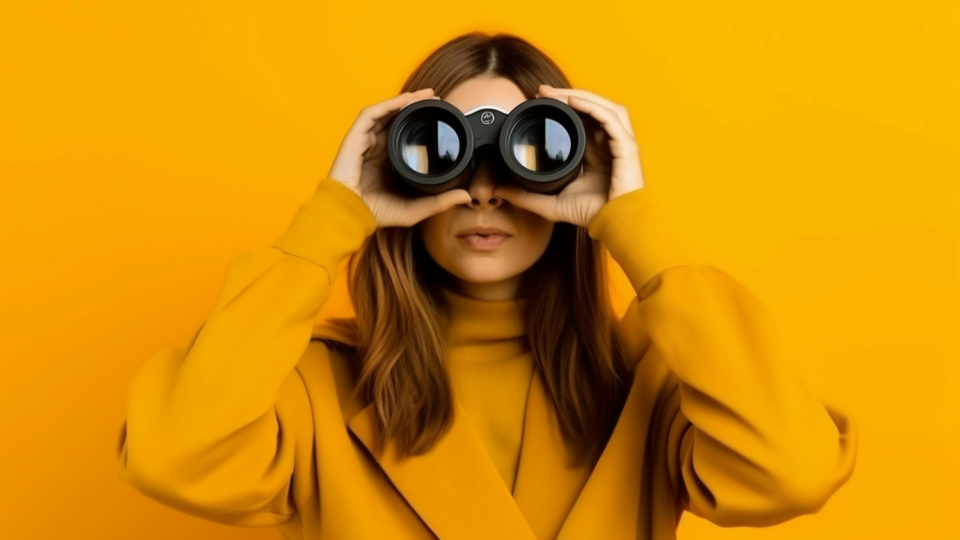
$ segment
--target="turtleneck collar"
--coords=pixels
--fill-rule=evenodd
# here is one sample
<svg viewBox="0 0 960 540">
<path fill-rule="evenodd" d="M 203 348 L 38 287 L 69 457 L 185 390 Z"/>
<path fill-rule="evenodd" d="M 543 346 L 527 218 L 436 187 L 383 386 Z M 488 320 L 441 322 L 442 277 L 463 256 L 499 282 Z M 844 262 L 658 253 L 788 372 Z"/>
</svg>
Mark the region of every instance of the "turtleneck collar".
<svg viewBox="0 0 960 540">
<path fill-rule="evenodd" d="M 446 301 L 450 320 L 447 327 L 447 343 L 451 345 L 474 344 L 517 339 L 527 335 L 527 325 L 523 315 L 527 300 L 523 298 L 493 301 L 476 299 L 461 294 L 442 285 L 440 290 Z"/>
</svg>

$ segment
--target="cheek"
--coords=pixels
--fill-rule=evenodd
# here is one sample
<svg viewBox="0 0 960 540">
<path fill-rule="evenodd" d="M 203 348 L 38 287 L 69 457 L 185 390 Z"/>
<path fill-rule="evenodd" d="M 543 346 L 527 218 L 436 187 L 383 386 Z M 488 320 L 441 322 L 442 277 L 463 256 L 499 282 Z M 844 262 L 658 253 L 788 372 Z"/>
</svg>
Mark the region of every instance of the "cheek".
<svg viewBox="0 0 960 540">
<path fill-rule="evenodd" d="M 449 250 L 445 233 L 448 229 L 446 222 L 442 214 L 432 216 L 416 225 L 425 249 L 432 258 L 439 263 L 443 261 L 446 257 L 445 253 Z"/>
<path fill-rule="evenodd" d="M 507 259 L 508 263 L 512 266 L 514 271 L 524 271 L 535 263 L 547 250 L 553 231 L 553 223 L 542 219 L 535 222 L 524 222 L 522 228 L 522 235 L 517 238 L 518 242 L 513 245 Z"/>
<path fill-rule="evenodd" d="M 554 223 L 535 215 L 530 215 L 524 221 L 524 225 L 527 249 L 536 250 L 537 253 L 542 254 L 546 249 L 551 239 L 554 228 Z"/>
</svg>

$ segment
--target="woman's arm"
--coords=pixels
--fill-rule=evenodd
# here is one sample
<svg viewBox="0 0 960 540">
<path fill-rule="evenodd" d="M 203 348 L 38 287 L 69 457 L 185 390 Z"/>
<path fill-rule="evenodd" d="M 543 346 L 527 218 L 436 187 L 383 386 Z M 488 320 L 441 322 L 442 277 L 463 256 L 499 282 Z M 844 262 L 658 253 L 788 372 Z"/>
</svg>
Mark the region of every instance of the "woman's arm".
<svg viewBox="0 0 960 540">
<path fill-rule="evenodd" d="M 376 221 L 358 194 L 333 179 L 321 180 L 312 199 L 300 207 L 291 225 L 271 247 L 250 251 L 237 258 L 229 267 L 217 305 L 190 345 L 162 351 L 148 360 L 129 385 L 127 419 L 122 434 L 118 471 L 121 478 L 148 496 L 186 512 L 223 523 L 252 526 L 273 525 L 288 521 L 302 504 L 314 496 L 312 410 L 301 378 L 295 367 L 308 346 L 314 321 L 328 298 L 337 266 L 376 229 Z"/>
<path fill-rule="evenodd" d="M 847 414 L 817 398 L 782 359 L 776 328 L 770 315 L 748 291 L 724 273 L 710 266 L 685 263 L 685 256 L 673 239 L 661 234 L 663 225 L 653 194 L 645 188 L 610 199 L 589 224 L 590 235 L 603 241 L 638 293 L 622 321 L 627 328 L 644 329 L 649 343 L 640 362 L 663 362 L 671 372 L 665 406 L 660 408 L 670 425 L 663 444 L 668 445 L 668 469 L 683 508 L 720 526 L 760 526 L 776 524 L 800 515 L 817 512 L 853 472 L 857 446 L 856 425 Z"/>
</svg>

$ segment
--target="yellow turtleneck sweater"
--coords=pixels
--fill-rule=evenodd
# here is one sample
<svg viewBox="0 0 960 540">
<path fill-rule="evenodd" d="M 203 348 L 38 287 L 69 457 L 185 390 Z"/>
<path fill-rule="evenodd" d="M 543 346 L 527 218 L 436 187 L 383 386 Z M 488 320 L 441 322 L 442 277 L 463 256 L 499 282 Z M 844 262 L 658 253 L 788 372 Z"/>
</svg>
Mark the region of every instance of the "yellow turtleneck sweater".
<svg viewBox="0 0 960 540">
<path fill-rule="evenodd" d="M 463 406 L 473 426 L 509 490 L 513 490 L 521 443 L 526 399 L 533 371 L 533 361 L 527 341 L 526 324 L 522 316 L 525 299 L 490 301 L 471 298 L 446 288 L 440 288 L 448 303 L 451 322 L 447 329 L 447 367 L 453 384 L 455 397 Z"/>
</svg>

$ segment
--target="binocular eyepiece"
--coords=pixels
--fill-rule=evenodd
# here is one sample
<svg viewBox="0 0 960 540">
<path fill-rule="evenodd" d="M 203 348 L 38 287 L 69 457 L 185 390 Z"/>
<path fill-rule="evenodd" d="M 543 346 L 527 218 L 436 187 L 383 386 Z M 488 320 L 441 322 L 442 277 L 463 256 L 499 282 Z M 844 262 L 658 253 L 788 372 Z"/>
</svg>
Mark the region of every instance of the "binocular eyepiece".
<svg viewBox="0 0 960 540">
<path fill-rule="evenodd" d="M 466 189 L 482 155 L 492 152 L 498 170 L 507 176 L 500 181 L 512 180 L 529 191 L 544 194 L 556 194 L 579 175 L 586 145 L 585 129 L 577 112 L 561 101 L 550 98 L 534 98 L 517 105 L 509 113 L 496 106 L 480 106 L 464 114 L 451 103 L 435 99 L 417 101 L 403 108 L 390 123 L 387 142 L 388 155 L 396 178 L 415 195 L 435 194 L 452 189 Z"/>
</svg>

